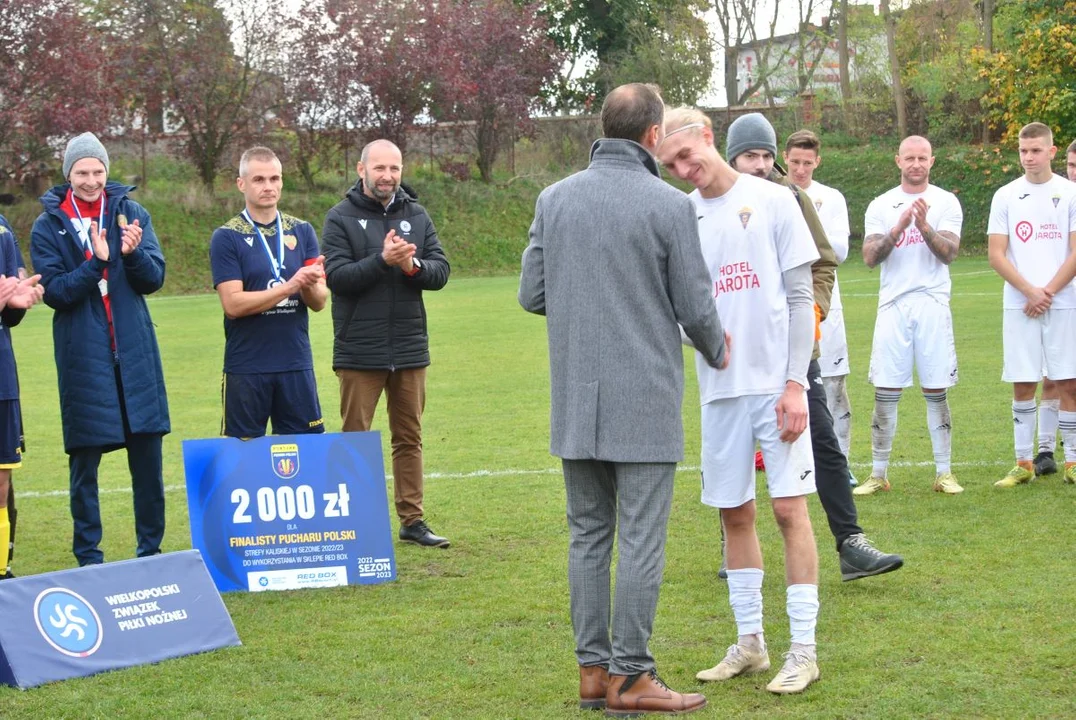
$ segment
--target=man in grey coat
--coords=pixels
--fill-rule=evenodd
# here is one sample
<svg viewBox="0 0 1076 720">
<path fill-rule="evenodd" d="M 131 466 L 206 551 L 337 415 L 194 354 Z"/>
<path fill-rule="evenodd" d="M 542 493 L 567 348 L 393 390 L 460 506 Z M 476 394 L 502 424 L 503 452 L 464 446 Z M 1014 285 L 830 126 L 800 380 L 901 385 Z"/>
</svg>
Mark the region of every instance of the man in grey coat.
<svg viewBox="0 0 1076 720">
<path fill-rule="evenodd" d="M 545 189 L 538 199 L 529 244 L 523 256 L 519 300 L 525 310 L 547 317 L 551 378 L 551 454 L 562 458 L 570 535 L 568 568 L 572 617 L 580 669 L 580 707 L 605 708 L 611 713 L 688 712 L 706 706 L 703 695 L 672 692 L 657 676 L 648 646 L 662 578 L 666 535 L 676 465 L 683 457 L 683 360 L 679 325 L 708 363 L 720 369 L 728 365 L 728 341 L 716 312 L 711 281 L 701 254 L 695 209 L 685 195 L 660 179 L 654 153 L 663 138 L 664 105 L 654 86 L 631 84 L 614 89 L 602 107 L 603 138 L 593 143 L 590 167 Z M 610 619 L 610 563 L 619 522 L 617 582 Z"/>
</svg>

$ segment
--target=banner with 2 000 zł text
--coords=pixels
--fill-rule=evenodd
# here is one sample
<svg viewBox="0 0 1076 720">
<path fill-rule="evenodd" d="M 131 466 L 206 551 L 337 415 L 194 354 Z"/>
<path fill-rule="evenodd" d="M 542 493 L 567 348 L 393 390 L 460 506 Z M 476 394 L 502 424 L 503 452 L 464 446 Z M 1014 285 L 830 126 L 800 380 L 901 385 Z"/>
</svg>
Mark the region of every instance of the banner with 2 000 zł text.
<svg viewBox="0 0 1076 720">
<path fill-rule="evenodd" d="M 388 510 L 380 432 L 272 436 L 246 440 L 224 438 L 183 441 L 183 451 L 193 547 L 201 551 L 214 582 L 221 591 L 283 590 L 378 583 L 396 579 L 396 569 Z"/>
</svg>

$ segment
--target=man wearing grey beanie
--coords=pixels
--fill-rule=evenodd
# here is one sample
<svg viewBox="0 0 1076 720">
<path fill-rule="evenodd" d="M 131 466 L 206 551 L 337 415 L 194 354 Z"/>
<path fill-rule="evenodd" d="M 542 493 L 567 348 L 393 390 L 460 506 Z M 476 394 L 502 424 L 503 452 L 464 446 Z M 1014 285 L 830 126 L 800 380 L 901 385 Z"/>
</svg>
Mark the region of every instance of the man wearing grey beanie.
<svg viewBox="0 0 1076 720">
<path fill-rule="evenodd" d="M 840 449 L 821 379 L 820 353 L 817 341 L 820 334 L 816 324 L 816 343 L 807 374 L 809 414 L 817 493 L 837 545 L 843 582 L 899 570 L 904 561 L 900 555 L 884 553 L 875 548 L 858 524 L 858 513 L 848 480 L 850 474 L 846 457 Z M 733 169 L 787 186 L 795 196 L 819 251 L 820 259 L 812 268 L 817 322 L 827 317 L 836 274 L 837 258 L 826 236 L 811 199 L 791 182 L 775 161 L 777 149 L 775 130 L 766 117 L 757 112 L 738 117 L 727 129 L 726 156 Z"/>
<path fill-rule="evenodd" d="M 161 359 L 145 296 L 159 290 L 165 279 L 165 261 L 148 212 L 128 196 L 135 188 L 108 181 L 109 157 L 98 137 L 86 132 L 70 140 L 63 155 L 64 183 L 49 190 L 40 198 L 44 209 L 32 227 L 31 256 L 35 271 L 41 274 L 45 303 L 54 309 L 53 332 L 65 450 L 69 456 L 71 509 L 73 521 L 73 552 L 80 566 L 103 563 L 101 517 L 98 496 L 98 468 L 102 454 L 125 447 L 132 479 L 138 557 L 159 554 L 165 526 L 165 506 L 162 466 L 162 438 L 170 426 Z"/>
</svg>

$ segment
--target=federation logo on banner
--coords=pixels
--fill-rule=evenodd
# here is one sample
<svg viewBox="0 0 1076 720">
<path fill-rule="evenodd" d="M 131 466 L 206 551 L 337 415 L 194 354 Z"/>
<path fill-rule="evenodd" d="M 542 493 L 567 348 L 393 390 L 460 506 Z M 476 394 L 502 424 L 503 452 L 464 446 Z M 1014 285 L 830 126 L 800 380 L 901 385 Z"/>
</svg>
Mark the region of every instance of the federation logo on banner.
<svg viewBox="0 0 1076 720">
<path fill-rule="evenodd" d="M 272 464 L 274 473 L 282 479 L 287 480 L 297 476 L 299 469 L 299 458 L 298 445 L 294 444 L 275 444 L 270 447 Z"/>
<path fill-rule="evenodd" d="M 103 630 L 100 618 L 91 604 L 80 595 L 66 588 L 54 587 L 42 591 L 36 598 L 34 608 L 34 616 L 37 628 L 48 644 L 58 651 L 70 657 L 83 658 L 93 654 L 100 648 L 103 637 Z"/>
</svg>

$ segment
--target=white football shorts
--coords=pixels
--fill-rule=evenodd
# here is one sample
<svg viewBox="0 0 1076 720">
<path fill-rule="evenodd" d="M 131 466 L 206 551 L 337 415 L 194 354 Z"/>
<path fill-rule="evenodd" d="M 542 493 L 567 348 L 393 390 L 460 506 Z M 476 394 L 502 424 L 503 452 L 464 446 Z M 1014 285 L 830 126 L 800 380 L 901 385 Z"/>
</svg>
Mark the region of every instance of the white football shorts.
<svg viewBox="0 0 1076 720">
<path fill-rule="evenodd" d="M 767 486 L 771 497 L 796 497 L 816 492 L 812 449 L 809 425 L 794 443 L 782 443 L 777 426 L 775 409 L 780 395 L 753 395 L 713 401 L 702 406 L 702 503 L 719 508 L 737 508 L 756 497 L 754 455 L 756 439 L 760 444 L 766 467 Z"/>
</svg>

